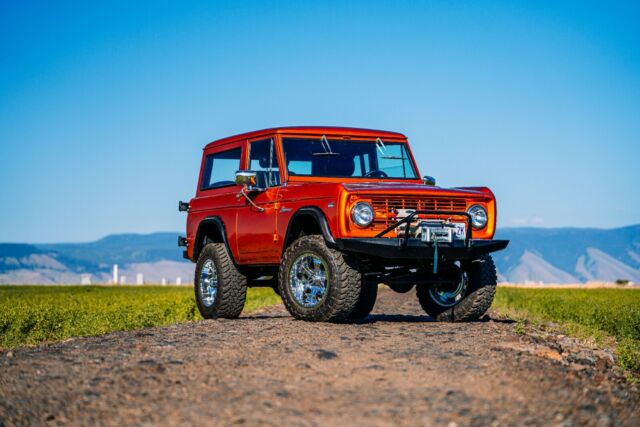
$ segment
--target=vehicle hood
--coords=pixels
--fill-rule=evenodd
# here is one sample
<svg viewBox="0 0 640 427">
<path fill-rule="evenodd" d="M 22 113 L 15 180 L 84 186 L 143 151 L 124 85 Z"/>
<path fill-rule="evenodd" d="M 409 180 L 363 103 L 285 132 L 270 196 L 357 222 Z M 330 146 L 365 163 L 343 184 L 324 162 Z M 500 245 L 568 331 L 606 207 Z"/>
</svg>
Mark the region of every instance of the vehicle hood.
<svg viewBox="0 0 640 427">
<path fill-rule="evenodd" d="M 428 186 L 424 184 L 411 183 L 385 182 L 376 182 L 374 183 L 348 183 L 342 184 L 343 188 L 349 193 L 370 194 L 401 195 L 433 196 L 469 198 L 478 199 L 491 198 L 494 196 L 489 189 L 485 187 L 453 188 L 446 188 L 435 186 Z"/>
</svg>

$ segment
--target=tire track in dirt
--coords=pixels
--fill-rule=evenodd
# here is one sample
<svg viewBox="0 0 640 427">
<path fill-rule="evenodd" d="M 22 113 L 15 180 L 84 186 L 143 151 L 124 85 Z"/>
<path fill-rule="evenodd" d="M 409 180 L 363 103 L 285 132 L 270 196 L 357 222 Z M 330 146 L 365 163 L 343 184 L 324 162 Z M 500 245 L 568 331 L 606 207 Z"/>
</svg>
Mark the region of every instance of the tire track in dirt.
<svg viewBox="0 0 640 427">
<path fill-rule="evenodd" d="M 422 313 L 413 292 L 401 295 L 382 290 L 372 317 L 360 324 L 330 324 L 295 321 L 279 305 L 235 320 L 206 321 L 77 339 L 57 344 L 0 353 L 0 425 L 227 425 L 234 424 L 257 425 L 460 425 L 640 425 L 640 393 L 636 386 L 626 384 L 607 360 L 597 358 L 585 364 L 567 363 L 557 348 L 513 332 L 513 324 L 498 320 L 469 323 L 435 323 Z"/>
</svg>

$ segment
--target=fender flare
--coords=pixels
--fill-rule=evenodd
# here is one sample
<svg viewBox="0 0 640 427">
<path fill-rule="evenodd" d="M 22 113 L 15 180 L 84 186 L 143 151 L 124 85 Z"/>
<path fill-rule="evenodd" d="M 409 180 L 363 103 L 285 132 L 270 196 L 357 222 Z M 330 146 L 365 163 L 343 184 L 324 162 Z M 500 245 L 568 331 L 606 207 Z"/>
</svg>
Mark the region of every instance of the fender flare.
<svg viewBox="0 0 640 427">
<path fill-rule="evenodd" d="M 204 235 L 203 226 L 209 224 L 213 224 L 218 230 L 221 236 L 222 242 L 225 246 L 234 264 L 237 265 L 236 261 L 234 257 L 228 242 L 225 225 L 221 219 L 217 216 L 210 216 L 203 219 L 198 226 L 194 243 L 193 262 L 197 262 L 198 257 L 201 249 L 203 247 L 202 242 L 205 236 Z"/>
<path fill-rule="evenodd" d="M 328 224 L 327 218 L 322 210 L 316 206 L 306 206 L 299 209 L 293 214 L 289 220 L 285 236 L 285 243 L 283 246 L 283 253 L 290 242 L 291 236 L 291 226 L 299 216 L 311 216 L 318 224 L 327 245 L 331 247 L 336 247 L 336 242 L 334 237 Z"/>
</svg>

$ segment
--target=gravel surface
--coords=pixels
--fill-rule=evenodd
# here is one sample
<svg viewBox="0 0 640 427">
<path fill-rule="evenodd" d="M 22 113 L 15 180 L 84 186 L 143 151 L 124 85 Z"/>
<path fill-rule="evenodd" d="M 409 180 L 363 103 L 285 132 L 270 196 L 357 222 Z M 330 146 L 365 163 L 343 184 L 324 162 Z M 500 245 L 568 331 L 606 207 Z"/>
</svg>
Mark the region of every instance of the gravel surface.
<svg viewBox="0 0 640 427">
<path fill-rule="evenodd" d="M 280 305 L 235 320 L 206 321 L 71 340 L 57 344 L 0 352 L 0 426 L 25 425 L 311 425 L 431 425 L 452 427 L 458 425 L 540 425 L 577 426 L 640 425 L 640 393 L 636 385 L 629 385 L 611 364 L 611 354 L 586 348 L 567 337 L 533 333 L 516 334 L 513 323 L 497 319 L 465 324 L 434 323 L 420 311 L 414 292 L 400 295 L 384 289 L 380 294 L 374 315 L 361 324 L 318 324 L 292 320 Z"/>
</svg>

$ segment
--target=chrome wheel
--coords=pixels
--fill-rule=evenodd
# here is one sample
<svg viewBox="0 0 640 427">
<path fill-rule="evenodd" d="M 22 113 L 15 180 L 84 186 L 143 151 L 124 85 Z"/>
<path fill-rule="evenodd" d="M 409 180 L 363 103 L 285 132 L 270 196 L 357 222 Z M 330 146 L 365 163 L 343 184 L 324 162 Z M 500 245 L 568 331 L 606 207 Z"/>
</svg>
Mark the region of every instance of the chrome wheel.
<svg viewBox="0 0 640 427">
<path fill-rule="evenodd" d="M 206 307 L 211 307 L 214 303 L 216 298 L 218 287 L 218 276 L 214 261 L 209 258 L 203 265 L 199 279 L 198 285 L 201 302 Z"/>
<path fill-rule="evenodd" d="M 466 291 L 468 282 L 468 278 L 466 273 L 460 270 L 459 274 L 459 278 L 456 283 L 445 283 L 436 285 L 429 289 L 429 294 L 435 303 L 443 307 L 451 307 L 457 304 L 463 297 Z"/>
<path fill-rule="evenodd" d="M 327 265 L 323 259 L 312 253 L 304 253 L 294 261 L 290 270 L 288 284 L 291 294 L 297 303 L 303 307 L 308 308 L 313 308 L 319 306 L 325 297 L 329 282 L 329 275 Z"/>
</svg>

